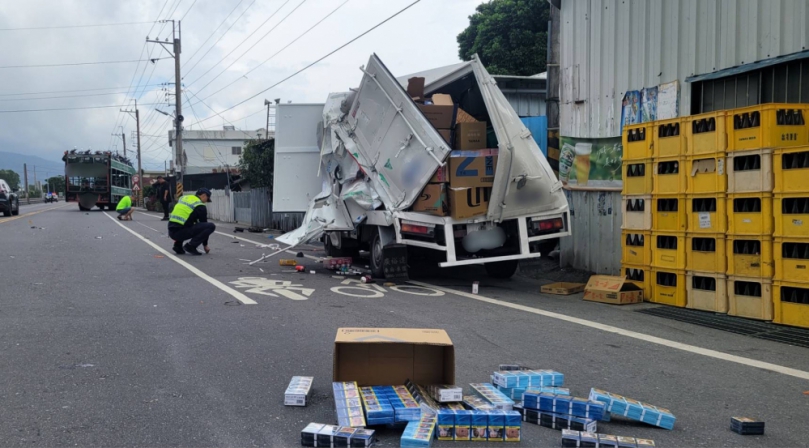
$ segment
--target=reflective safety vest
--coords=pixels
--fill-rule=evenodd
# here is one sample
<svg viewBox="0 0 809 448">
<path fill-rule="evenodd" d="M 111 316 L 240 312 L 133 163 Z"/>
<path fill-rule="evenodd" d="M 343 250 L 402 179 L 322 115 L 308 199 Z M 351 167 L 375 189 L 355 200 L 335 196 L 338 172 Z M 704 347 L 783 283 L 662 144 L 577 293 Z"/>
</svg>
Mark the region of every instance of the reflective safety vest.
<svg viewBox="0 0 809 448">
<path fill-rule="evenodd" d="M 187 195 L 180 198 L 170 215 L 170 221 L 182 225 L 184 225 L 193 211 L 198 206 L 204 206 L 204 204 L 196 195 Z"/>
<path fill-rule="evenodd" d="M 116 211 L 119 211 L 129 207 L 131 207 L 131 198 L 128 196 L 124 196 L 119 202 L 116 207 Z"/>
</svg>

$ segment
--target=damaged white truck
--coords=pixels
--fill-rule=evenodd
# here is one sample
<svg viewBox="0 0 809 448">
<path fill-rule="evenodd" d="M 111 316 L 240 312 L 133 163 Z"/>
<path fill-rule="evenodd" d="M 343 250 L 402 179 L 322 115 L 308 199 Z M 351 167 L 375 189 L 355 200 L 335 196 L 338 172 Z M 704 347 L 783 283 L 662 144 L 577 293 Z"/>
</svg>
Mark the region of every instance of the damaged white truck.
<svg viewBox="0 0 809 448">
<path fill-rule="evenodd" d="M 514 274 L 520 260 L 539 257 L 550 250 L 561 237 L 570 235 L 568 206 L 561 184 L 540 152 L 534 139 L 481 63 L 475 58 L 450 74 L 425 85 L 423 105 L 416 103 L 376 55 L 372 55 L 363 72 L 361 86 L 349 92 L 329 94 L 320 123 L 302 127 L 317 132 L 320 149 L 319 171 L 310 173 L 322 180 L 322 192 L 311 201 L 301 227 L 278 238 L 279 242 L 294 246 L 322 238 L 328 256 L 357 256 L 361 250 L 369 252 L 371 271 L 378 278 L 399 276 L 415 258 L 425 256 L 441 267 L 483 264 L 491 277 L 507 278 Z M 454 103 L 453 125 L 461 113 L 470 120 L 488 123 L 489 135 L 485 147 L 493 162 L 484 169 L 494 171 L 485 188 L 456 188 L 452 180 L 455 174 L 476 174 L 468 162 L 461 161 L 456 173 L 450 172 L 446 190 L 453 193 L 441 198 L 446 207 L 436 213 L 416 212 L 413 208 L 438 170 L 458 154 L 423 111 L 435 94 Z M 484 205 L 475 216 L 456 214 L 451 200 L 462 201 L 465 197 L 471 206 Z M 276 149 L 276 173 L 285 169 Z M 277 136 L 285 131 L 278 127 Z"/>
</svg>

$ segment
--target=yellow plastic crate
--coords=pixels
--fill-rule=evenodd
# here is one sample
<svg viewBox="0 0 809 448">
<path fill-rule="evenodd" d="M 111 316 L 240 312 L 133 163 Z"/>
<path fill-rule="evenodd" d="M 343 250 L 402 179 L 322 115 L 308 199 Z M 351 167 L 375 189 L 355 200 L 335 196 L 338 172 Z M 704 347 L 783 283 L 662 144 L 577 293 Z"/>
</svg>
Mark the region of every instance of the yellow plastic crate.
<svg viewBox="0 0 809 448">
<path fill-rule="evenodd" d="M 780 281 L 775 281 L 773 294 L 774 314 L 773 320 L 775 323 L 800 327 L 809 328 L 809 285 L 792 282 Z"/>
<path fill-rule="evenodd" d="M 685 271 L 681 270 L 673 270 L 653 268 L 652 271 L 653 276 L 651 302 L 680 307 L 685 307 L 687 303 L 686 286 L 686 278 Z"/>
<path fill-rule="evenodd" d="M 626 230 L 622 232 L 622 263 L 627 264 L 645 266 L 650 266 L 652 257 L 651 254 L 652 243 L 653 244 L 650 231 L 638 231 Z"/>
<path fill-rule="evenodd" d="M 656 231 L 669 232 L 683 232 L 687 230 L 686 195 L 664 195 L 662 196 L 652 195 L 652 229 Z"/>
<path fill-rule="evenodd" d="M 687 231 L 694 233 L 726 233 L 727 227 L 726 198 L 724 194 L 713 194 L 709 195 L 688 195 L 686 203 L 687 209 L 686 211 L 688 223 Z"/>
<path fill-rule="evenodd" d="M 687 155 L 692 156 L 719 153 L 724 153 L 727 148 L 728 137 L 726 129 L 726 111 L 718 111 L 685 117 L 686 138 Z"/>
<path fill-rule="evenodd" d="M 728 151 L 733 151 L 766 148 L 802 146 L 809 143 L 809 126 L 807 126 L 807 109 L 804 105 L 790 104 L 766 104 L 730 110 L 727 114 Z"/>
<path fill-rule="evenodd" d="M 652 293 L 652 275 L 650 266 L 642 266 L 622 264 L 622 273 L 626 278 L 628 282 L 635 285 L 643 290 L 644 301 L 649 301 Z"/>
<path fill-rule="evenodd" d="M 640 124 L 624 126 L 622 137 L 623 153 L 623 160 L 625 161 L 651 158 L 653 155 L 652 148 L 653 140 L 651 123 Z"/>
<path fill-rule="evenodd" d="M 774 192 L 779 193 L 794 193 L 809 192 L 809 145 L 800 147 L 785 149 L 775 149 L 773 157 L 774 181 Z"/>
<path fill-rule="evenodd" d="M 652 257 L 652 266 L 658 268 L 680 270 L 685 270 L 686 262 L 686 239 L 684 233 L 663 233 L 653 232 L 651 237 L 652 243 L 651 251 Z"/>
<path fill-rule="evenodd" d="M 756 192 L 772 192 L 774 187 L 773 160 L 773 149 L 756 149 L 758 150 L 742 151 L 728 153 L 726 165 L 728 180 L 728 192 L 733 193 Z"/>
<path fill-rule="evenodd" d="M 775 238 L 773 248 L 775 280 L 786 281 L 801 282 L 809 284 L 809 239 L 793 239 Z"/>
<path fill-rule="evenodd" d="M 728 266 L 727 275 L 734 276 L 772 278 L 774 274 L 773 245 L 773 239 L 769 236 L 728 235 L 727 244 L 727 254 Z"/>
<path fill-rule="evenodd" d="M 686 277 L 687 297 L 687 308 L 714 312 L 719 313 L 727 313 L 728 309 L 727 284 L 726 276 L 722 274 L 691 271 L 687 271 Z"/>
<path fill-rule="evenodd" d="M 686 172 L 687 192 L 690 194 L 696 194 L 725 193 L 727 190 L 727 175 L 725 167 L 726 161 L 724 155 L 703 155 L 695 157 L 688 157 L 686 160 Z"/>
<path fill-rule="evenodd" d="M 733 276 L 729 276 L 727 282 L 728 308 L 728 314 L 735 316 L 768 321 L 773 319 L 773 306 L 772 283 L 772 279 L 762 278 Z"/>
<path fill-rule="evenodd" d="M 674 158 L 656 158 L 653 163 L 653 194 L 686 194 L 687 188 L 685 158 L 676 157 Z"/>
<path fill-rule="evenodd" d="M 622 230 L 651 230 L 652 226 L 652 197 L 649 195 L 641 195 L 637 196 L 622 196 L 622 205 L 623 215 Z"/>
<path fill-rule="evenodd" d="M 766 193 L 745 193 L 743 194 L 729 194 L 727 198 L 728 233 L 736 235 L 772 235 L 774 230 L 773 207 L 773 198 L 772 194 Z"/>
<path fill-rule="evenodd" d="M 625 195 L 646 195 L 652 193 L 652 159 L 647 159 L 643 160 L 623 161 L 623 188 L 622 193 Z"/>
<path fill-rule="evenodd" d="M 709 272 L 723 274 L 727 273 L 727 263 L 726 238 L 725 234 L 696 234 L 688 233 L 686 237 L 686 269 L 689 271 Z"/>
<path fill-rule="evenodd" d="M 678 157 L 686 154 L 686 133 L 684 127 L 685 123 L 681 117 L 672 119 L 655 121 L 652 129 L 654 133 L 653 144 L 654 158 Z"/>
<path fill-rule="evenodd" d="M 775 228 L 774 233 L 775 237 L 804 238 L 809 238 L 809 193 L 801 194 L 776 194 L 774 201 Z"/>
</svg>

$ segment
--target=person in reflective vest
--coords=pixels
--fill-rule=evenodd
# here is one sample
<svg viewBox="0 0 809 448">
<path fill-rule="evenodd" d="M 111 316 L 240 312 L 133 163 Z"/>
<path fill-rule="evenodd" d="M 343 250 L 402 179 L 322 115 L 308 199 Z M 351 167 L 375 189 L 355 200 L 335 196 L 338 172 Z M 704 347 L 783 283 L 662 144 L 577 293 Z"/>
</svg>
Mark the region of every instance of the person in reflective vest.
<svg viewBox="0 0 809 448">
<path fill-rule="evenodd" d="M 207 221 L 207 210 L 205 203 L 210 202 L 211 191 L 206 188 L 200 188 L 195 194 L 182 196 L 177 202 L 169 217 L 168 229 L 169 237 L 174 240 L 173 250 L 178 254 L 189 253 L 193 255 L 201 255 L 198 249 L 201 244 L 206 253 L 211 252 L 207 241 L 216 228 L 214 224 Z M 185 240 L 190 241 L 183 246 Z"/>
<path fill-rule="evenodd" d="M 134 213 L 134 209 L 132 206 L 132 199 L 134 196 L 126 195 L 121 198 L 116 207 L 116 210 L 118 214 L 118 220 L 132 220 L 132 214 Z"/>
</svg>

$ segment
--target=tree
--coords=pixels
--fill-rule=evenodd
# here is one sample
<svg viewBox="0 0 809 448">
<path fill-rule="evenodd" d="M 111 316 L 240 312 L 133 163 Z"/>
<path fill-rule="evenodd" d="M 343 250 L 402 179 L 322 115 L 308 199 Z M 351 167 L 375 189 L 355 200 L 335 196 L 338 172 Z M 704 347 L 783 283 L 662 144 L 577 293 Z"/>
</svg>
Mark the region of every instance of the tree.
<svg viewBox="0 0 809 448">
<path fill-rule="evenodd" d="M 17 189 L 21 187 L 20 177 L 15 171 L 8 169 L 2 169 L 0 172 L 0 178 L 6 181 L 12 189 Z"/>
<path fill-rule="evenodd" d="M 456 37 L 459 47 L 459 58 L 468 62 L 476 52 L 481 61 L 491 74 L 526 76 L 537 74 L 546 70 L 547 34 L 550 12 L 547 0 L 491 0 L 478 6 L 474 14 L 469 17 L 470 25 Z"/>
<path fill-rule="evenodd" d="M 242 176 L 252 187 L 268 187 L 272 190 L 274 170 L 274 140 L 249 140 L 243 149 L 239 164 Z"/>
<path fill-rule="evenodd" d="M 29 197 L 35 198 L 39 198 L 42 197 L 42 192 L 34 186 L 33 185 L 29 185 Z"/>
<path fill-rule="evenodd" d="M 65 179 L 63 175 L 59 175 L 48 178 L 45 182 L 45 186 L 46 185 L 50 192 L 65 193 Z"/>
</svg>

